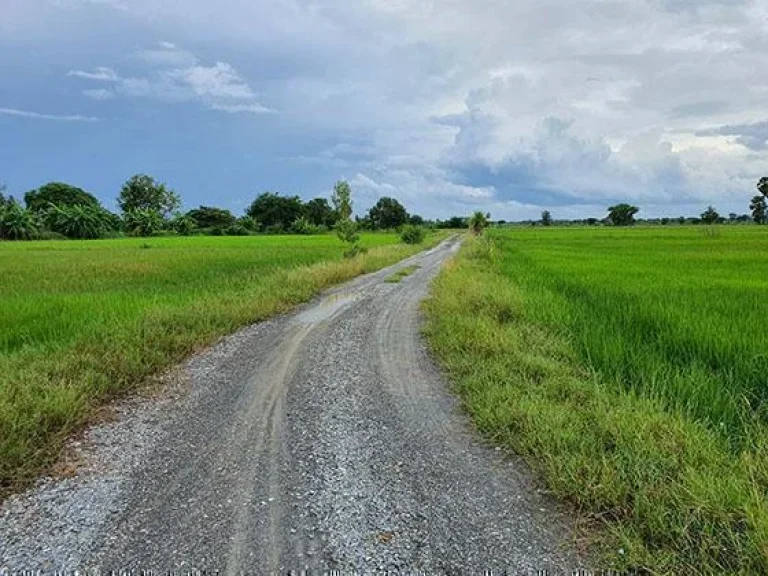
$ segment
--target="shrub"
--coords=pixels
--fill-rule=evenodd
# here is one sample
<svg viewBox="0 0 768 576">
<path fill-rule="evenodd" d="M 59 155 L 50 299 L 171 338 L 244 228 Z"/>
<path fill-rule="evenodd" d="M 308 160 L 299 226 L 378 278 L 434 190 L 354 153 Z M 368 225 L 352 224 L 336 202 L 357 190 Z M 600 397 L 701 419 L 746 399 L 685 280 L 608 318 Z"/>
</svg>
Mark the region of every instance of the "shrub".
<svg viewBox="0 0 768 576">
<path fill-rule="evenodd" d="M 411 225 L 407 225 L 403 227 L 400 237 L 404 243 L 409 244 L 418 244 L 422 243 L 425 237 L 425 233 L 424 229 L 418 226 Z"/>
<path fill-rule="evenodd" d="M 196 220 L 187 215 L 181 214 L 177 214 L 170 220 L 170 228 L 180 235 L 185 236 L 191 235 L 197 227 Z"/>
<path fill-rule="evenodd" d="M 250 236 L 253 232 L 239 223 L 236 223 L 229 227 L 224 230 L 224 234 L 228 236 Z"/>
</svg>

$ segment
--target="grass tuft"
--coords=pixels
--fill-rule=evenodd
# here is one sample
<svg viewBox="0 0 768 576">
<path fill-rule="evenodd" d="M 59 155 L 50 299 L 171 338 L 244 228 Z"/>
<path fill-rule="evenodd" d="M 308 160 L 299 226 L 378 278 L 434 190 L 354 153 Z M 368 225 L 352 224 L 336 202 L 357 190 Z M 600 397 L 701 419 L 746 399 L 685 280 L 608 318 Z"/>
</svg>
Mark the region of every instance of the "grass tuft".
<svg viewBox="0 0 768 576">
<path fill-rule="evenodd" d="M 406 277 L 410 275 L 420 267 L 417 265 L 412 265 L 403 268 L 394 273 L 384 281 L 390 283 L 398 283 Z"/>
</svg>

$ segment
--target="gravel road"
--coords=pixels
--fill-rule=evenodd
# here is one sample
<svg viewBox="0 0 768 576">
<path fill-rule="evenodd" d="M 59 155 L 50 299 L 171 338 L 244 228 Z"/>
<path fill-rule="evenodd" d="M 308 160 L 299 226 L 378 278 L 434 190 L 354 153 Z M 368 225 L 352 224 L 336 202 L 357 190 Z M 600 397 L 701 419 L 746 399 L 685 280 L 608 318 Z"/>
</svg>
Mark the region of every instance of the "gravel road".
<svg viewBox="0 0 768 576">
<path fill-rule="evenodd" d="M 178 368 L 178 382 L 164 397 L 123 403 L 115 420 L 93 428 L 71 449 L 82 462 L 75 478 L 42 480 L 36 488 L 7 500 L 0 511 L 0 569 L 91 569 L 218 570 L 226 574 L 319 571 L 466 573 L 505 569 L 517 573 L 569 571 L 577 566 L 568 546 L 571 524 L 536 487 L 520 462 L 479 442 L 426 351 L 419 333 L 419 306 L 440 266 L 459 246 L 456 238 L 391 267 L 342 285 L 293 313 L 243 329 Z M 412 264 L 420 267 L 397 284 L 384 281 L 395 271 Z"/>
</svg>

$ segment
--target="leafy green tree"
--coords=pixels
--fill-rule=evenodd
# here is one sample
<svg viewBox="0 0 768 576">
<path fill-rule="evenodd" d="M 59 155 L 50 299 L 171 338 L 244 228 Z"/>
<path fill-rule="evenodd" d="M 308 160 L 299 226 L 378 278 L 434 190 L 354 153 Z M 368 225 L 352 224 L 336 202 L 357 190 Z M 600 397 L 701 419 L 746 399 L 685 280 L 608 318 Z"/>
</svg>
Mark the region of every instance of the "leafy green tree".
<svg viewBox="0 0 768 576">
<path fill-rule="evenodd" d="M 80 206 L 85 206 L 95 208 L 99 208 L 100 204 L 96 197 L 85 191 L 77 187 L 61 182 L 50 182 L 35 190 L 27 192 L 24 196 L 24 200 L 27 208 L 36 214 L 41 215 L 48 211 L 50 205 L 55 205 L 59 207 Z"/>
<path fill-rule="evenodd" d="M 104 237 L 112 228 L 112 220 L 109 213 L 98 206 L 76 204 L 70 205 L 59 205 L 51 204 L 44 217 L 44 221 L 48 229 L 52 231 L 72 239 L 92 239 Z"/>
<path fill-rule="evenodd" d="M 489 215 L 484 213 L 480 211 L 475 211 L 468 221 L 470 231 L 476 236 L 482 234 L 484 230 L 488 225 Z"/>
<path fill-rule="evenodd" d="M 755 195 L 750 202 L 750 208 L 753 221 L 758 224 L 765 224 L 768 218 L 768 207 L 765 196 Z"/>
<path fill-rule="evenodd" d="M 122 186 L 118 200 L 118 204 L 122 212 L 126 214 L 138 211 L 156 213 L 162 218 L 166 218 L 180 207 L 181 201 L 177 193 L 169 189 L 162 183 L 156 182 L 151 176 L 139 174 L 132 177 Z"/>
<path fill-rule="evenodd" d="M 423 217 L 419 215 L 415 214 L 409 216 L 409 224 L 416 226 L 422 226 L 426 223 Z"/>
<path fill-rule="evenodd" d="M 406 210 L 402 204 L 395 199 L 388 197 L 382 197 L 377 202 L 368 212 L 368 217 L 372 224 L 374 229 L 388 229 L 397 228 L 407 223 L 408 219 L 408 215 Z"/>
<path fill-rule="evenodd" d="M 161 230 L 166 226 L 166 221 L 162 214 L 154 210 L 148 209 L 135 209 L 124 213 L 123 219 L 125 228 L 128 233 L 133 236 L 150 236 L 156 232 Z"/>
<path fill-rule="evenodd" d="M 203 229 L 224 229 L 234 225 L 237 219 L 229 210 L 213 207 L 201 206 L 186 213 L 186 217 L 191 218 L 195 222 L 197 227 Z"/>
<path fill-rule="evenodd" d="M 320 233 L 325 229 L 320 226 L 313 224 L 306 216 L 299 217 L 293 224 L 291 228 L 294 234 L 311 235 Z"/>
<path fill-rule="evenodd" d="M 334 187 L 331 199 L 333 205 L 339 221 L 351 220 L 352 210 L 351 188 L 347 181 L 337 181 Z"/>
<path fill-rule="evenodd" d="M 301 199 L 297 196 L 285 197 L 273 192 L 265 192 L 256 198 L 247 210 L 247 215 L 260 224 L 262 230 L 267 230 L 276 232 L 289 230 L 294 222 L 303 215 L 304 207 Z"/>
<path fill-rule="evenodd" d="M 703 223 L 711 225 L 715 224 L 719 221 L 720 217 L 719 213 L 715 209 L 711 204 L 700 216 Z"/>
<path fill-rule="evenodd" d="M 10 199 L 6 198 L 5 193 L 7 189 L 6 185 L 0 183 L 0 210 L 1 210 L 10 203 Z"/>
<path fill-rule="evenodd" d="M 36 238 L 40 232 L 41 226 L 39 219 L 35 213 L 22 207 L 17 201 L 9 201 L 0 210 L 0 239 L 13 240 L 28 240 Z"/>
<path fill-rule="evenodd" d="M 323 198 L 315 198 L 305 204 L 305 214 L 308 221 L 315 226 L 321 226 L 332 227 L 336 221 L 336 215 L 334 211 L 331 207 L 327 199 Z"/>
<path fill-rule="evenodd" d="M 543 210 L 541 214 L 541 224 L 544 226 L 551 226 L 552 222 L 551 212 L 547 210 Z"/>
<path fill-rule="evenodd" d="M 197 227 L 197 222 L 186 214 L 176 213 L 170 221 L 169 224 L 169 228 L 182 236 L 188 236 L 194 233 Z"/>
<path fill-rule="evenodd" d="M 615 205 L 608 208 L 608 220 L 615 226 L 627 226 L 635 223 L 634 215 L 639 212 L 639 208 L 626 203 L 621 203 L 616 205 Z"/>
<path fill-rule="evenodd" d="M 768 198 L 768 177 L 761 177 L 757 184 L 757 189 L 764 197 Z"/>
</svg>

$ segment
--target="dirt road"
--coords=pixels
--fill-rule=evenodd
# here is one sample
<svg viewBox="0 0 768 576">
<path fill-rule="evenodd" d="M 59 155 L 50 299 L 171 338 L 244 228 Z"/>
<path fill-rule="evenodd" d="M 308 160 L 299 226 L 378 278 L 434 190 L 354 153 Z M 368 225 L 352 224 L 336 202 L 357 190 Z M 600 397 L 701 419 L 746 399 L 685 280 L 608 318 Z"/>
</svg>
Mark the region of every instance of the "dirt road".
<svg viewBox="0 0 768 576">
<path fill-rule="evenodd" d="M 419 307 L 431 280 L 459 243 L 455 238 L 395 266 L 345 284 L 293 314 L 244 329 L 183 366 L 192 390 L 184 401 L 165 403 L 161 417 L 140 428 L 141 441 L 133 442 L 143 454 L 127 463 L 108 493 L 56 488 L 55 505 L 30 513 L 40 495 L 14 499 L 6 508 L 0 542 L 0 567 L 19 568 L 15 563 L 45 560 L 43 568 L 62 567 L 61 562 L 105 569 L 197 569 L 258 573 L 334 569 L 367 572 L 383 570 L 462 573 L 505 568 L 517 572 L 574 568 L 572 557 L 561 548 L 568 535 L 567 524 L 537 492 L 520 464 L 477 441 L 444 380 L 425 351 L 419 332 Z M 45 524 L 45 515 L 84 514 L 74 499 L 88 499 L 94 521 L 75 521 L 75 535 L 38 534 L 18 518 L 22 509 Z M 384 282 L 393 271 L 414 264 L 420 268 L 397 284 Z M 129 446 L 136 431 L 122 430 L 120 441 Z"/>
</svg>

